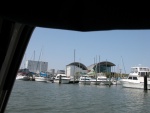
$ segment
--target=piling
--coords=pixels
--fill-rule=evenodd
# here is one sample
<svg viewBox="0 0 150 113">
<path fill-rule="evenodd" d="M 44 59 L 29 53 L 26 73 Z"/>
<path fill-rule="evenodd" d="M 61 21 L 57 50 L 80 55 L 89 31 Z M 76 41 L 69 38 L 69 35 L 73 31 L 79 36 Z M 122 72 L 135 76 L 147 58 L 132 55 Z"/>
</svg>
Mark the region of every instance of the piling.
<svg viewBox="0 0 150 113">
<path fill-rule="evenodd" d="M 61 74 L 59 77 L 59 84 L 61 84 Z"/>
<path fill-rule="evenodd" d="M 111 86 L 111 80 L 110 79 L 111 79 L 109 75 L 109 87 Z"/>
<path fill-rule="evenodd" d="M 144 90 L 147 90 L 147 71 L 144 76 Z"/>
</svg>

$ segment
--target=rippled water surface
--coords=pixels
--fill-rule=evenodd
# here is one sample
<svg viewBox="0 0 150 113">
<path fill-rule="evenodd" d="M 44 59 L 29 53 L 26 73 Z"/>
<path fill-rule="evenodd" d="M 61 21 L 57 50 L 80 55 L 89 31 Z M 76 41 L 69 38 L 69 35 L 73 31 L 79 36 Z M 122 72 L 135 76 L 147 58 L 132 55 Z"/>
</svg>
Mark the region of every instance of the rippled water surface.
<svg viewBox="0 0 150 113">
<path fill-rule="evenodd" d="M 16 81 L 15 83 L 5 111 L 5 113 L 150 113 L 150 90 L 146 91 L 139 89 L 122 88 L 122 86 L 120 85 L 112 85 L 111 87 L 107 86 L 86 85 L 74 84 L 64 84 L 50 83 L 46 83 L 31 81 Z"/>
</svg>

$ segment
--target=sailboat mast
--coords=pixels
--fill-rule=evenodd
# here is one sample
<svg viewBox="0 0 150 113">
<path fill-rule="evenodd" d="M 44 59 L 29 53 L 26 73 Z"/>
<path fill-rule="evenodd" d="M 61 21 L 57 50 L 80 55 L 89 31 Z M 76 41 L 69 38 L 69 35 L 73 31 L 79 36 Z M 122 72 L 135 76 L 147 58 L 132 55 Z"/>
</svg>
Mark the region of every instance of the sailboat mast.
<svg viewBox="0 0 150 113">
<path fill-rule="evenodd" d="M 75 83 L 75 48 L 74 51 L 74 79 L 73 83 Z"/>
<path fill-rule="evenodd" d="M 33 60 L 35 61 L 35 49 L 34 52 L 34 56 Z"/>
<path fill-rule="evenodd" d="M 100 72 L 100 55 L 99 57 L 99 74 Z"/>
<path fill-rule="evenodd" d="M 39 73 L 41 70 L 41 64 L 40 59 L 42 51 L 42 48 L 41 50 L 38 62 L 36 70 L 37 72 L 39 66 Z"/>
<path fill-rule="evenodd" d="M 123 59 L 121 55 L 121 57 L 122 61 L 125 74 L 126 74 L 126 72 Z"/>
<path fill-rule="evenodd" d="M 97 54 L 96 56 L 96 86 L 97 84 Z"/>
<path fill-rule="evenodd" d="M 25 57 L 24 66 L 24 70 L 26 67 L 26 61 L 27 57 L 26 59 L 26 54 L 25 52 Z"/>
</svg>

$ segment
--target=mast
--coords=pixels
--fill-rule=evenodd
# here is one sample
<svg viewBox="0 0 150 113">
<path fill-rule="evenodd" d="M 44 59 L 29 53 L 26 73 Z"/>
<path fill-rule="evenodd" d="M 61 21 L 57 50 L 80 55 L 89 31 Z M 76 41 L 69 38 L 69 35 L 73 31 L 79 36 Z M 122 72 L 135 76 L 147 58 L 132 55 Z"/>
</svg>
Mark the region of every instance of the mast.
<svg viewBox="0 0 150 113">
<path fill-rule="evenodd" d="M 80 63 L 80 58 L 79 60 L 79 77 L 81 72 Z"/>
<path fill-rule="evenodd" d="M 27 60 L 26 56 L 26 52 L 25 55 L 25 59 L 23 67 L 24 70 L 26 67 L 26 58 Z"/>
<path fill-rule="evenodd" d="M 36 71 L 38 70 L 38 64 L 39 66 L 39 73 L 41 70 L 41 64 L 40 59 L 42 52 L 42 48 L 41 50 L 38 62 L 37 66 Z"/>
<path fill-rule="evenodd" d="M 34 66 L 33 72 L 36 72 L 35 65 L 35 51 L 34 49 L 34 53 L 33 62 L 34 63 L 33 66 L 34 64 L 33 68 Z"/>
<path fill-rule="evenodd" d="M 99 57 L 99 74 L 100 72 L 100 55 Z"/>
<path fill-rule="evenodd" d="M 107 75 L 107 58 L 106 60 L 106 77 Z"/>
<path fill-rule="evenodd" d="M 94 68 L 95 66 L 95 56 L 94 58 Z M 94 70 L 94 78 L 95 76 L 95 68 Z"/>
<path fill-rule="evenodd" d="M 121 55 L 121 57 L 122 61 L 125 74 L 126 74 L 126 72 L 123 59 Z"/>
<path fill-rule="evenodd" d="M 73 83 L 75 83 L 75 48 L 74 51 L 74 78 Z"/>
<path fill-rule="evenodd" d="M 96 86 L 97 84 L 97 54 L 96 56 Z"/>
</svg>

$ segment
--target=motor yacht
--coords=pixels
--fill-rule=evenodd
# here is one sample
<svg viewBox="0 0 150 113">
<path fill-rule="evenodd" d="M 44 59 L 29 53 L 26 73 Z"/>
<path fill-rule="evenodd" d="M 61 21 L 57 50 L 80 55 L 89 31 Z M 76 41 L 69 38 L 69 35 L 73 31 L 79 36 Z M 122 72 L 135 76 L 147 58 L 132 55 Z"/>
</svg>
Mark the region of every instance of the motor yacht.
<svg viewBox="0 0 150 113">
<path fill-rule="evenodd" d="M 131 71 L 128 76 L 127 79 L 122 79 L 120 80 L 121 84 L 123 87 L 134 88 L 139 88 L 142 89 L 140 88 L 144 89 L 144 76 L 147 76 L 147 89 L 150 89 L 150 68 L 148 67 L 144 67 L 138 66 L 140 67 L 131 67 Z"/>
</svg>

